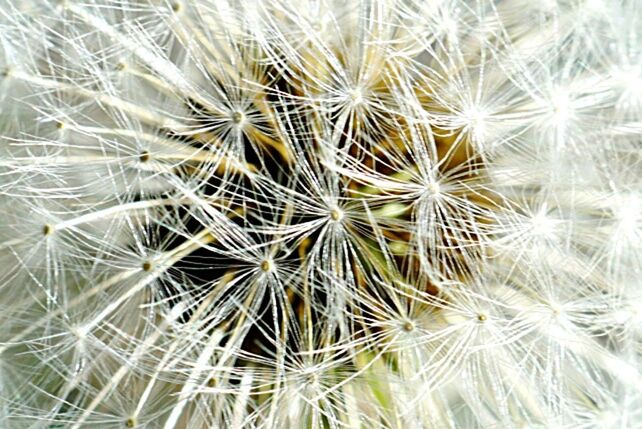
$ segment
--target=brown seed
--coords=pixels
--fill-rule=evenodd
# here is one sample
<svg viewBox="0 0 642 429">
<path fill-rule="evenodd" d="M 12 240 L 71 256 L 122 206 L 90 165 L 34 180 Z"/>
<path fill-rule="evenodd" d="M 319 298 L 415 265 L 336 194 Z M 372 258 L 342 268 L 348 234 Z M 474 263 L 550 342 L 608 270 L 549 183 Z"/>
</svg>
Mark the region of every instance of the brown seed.
<svg viewBox="0 0 642 429">
<path fill-rule="evenodd" d="M 125 426 L 129 428 L 132 428 L 136 426 L 136 420 L 133 418 L 128 418 L 125 423 Z"/>
<path fill-rule="evenodd" d="M 236 124 L 240 124 L 244 119 L 244 115 L 242 112 L 238 111 L 237 111 L 233 113 L 231 117 L 233 123 L 234 122 Z"/>
<path fill-rule="evenodd" d="M 268 260 L 263 260 L 260 265 L 260 267 L 262 271 L 267 272 L 271 270 L 272 266 L 271 262 Z"/>
<path fill-rule="evenodd" d="M 336 222 L 341 220 L 343 218 L 343 214 L 341 210 L 337 208 L 331 210 L 330 215 L 331 219 Z"/>
<path fill-rule="evenodd" d="M 153 266 L 151 262 L 149 261 L 145 261 L 144 263 L 143 261 L 142 267 L 143 271 L 148 272 L 152 270 Z"/>
<path fill-rule="evenodd" d="M 52 226 L 48 224 L 45 224 L 42 229 L 43 235 L 48 236 L 52 234 L 54 230 Z"/>
<path fill-rule="evenodd" d="M 146 162 L 150 160 L 151 159 L 151 155 L 147 151 L 143 151 L 139 156 L 140 163 L 141 162 Z"/>
</svg>

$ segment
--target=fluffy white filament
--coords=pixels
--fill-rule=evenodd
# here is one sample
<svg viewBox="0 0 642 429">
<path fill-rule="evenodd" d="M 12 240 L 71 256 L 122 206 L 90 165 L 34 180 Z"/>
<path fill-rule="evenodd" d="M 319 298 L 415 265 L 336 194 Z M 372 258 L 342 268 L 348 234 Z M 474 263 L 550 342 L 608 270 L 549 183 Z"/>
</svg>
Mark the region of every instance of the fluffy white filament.
<svg viewBox="0 0 642 429">
<path fill-rule="evenodd" d="M 636 0 L 192 0 L 0 0 L 0 427 L 5 428 L 491 428 L 642 428 L 642 8 Z"/>
</svg>

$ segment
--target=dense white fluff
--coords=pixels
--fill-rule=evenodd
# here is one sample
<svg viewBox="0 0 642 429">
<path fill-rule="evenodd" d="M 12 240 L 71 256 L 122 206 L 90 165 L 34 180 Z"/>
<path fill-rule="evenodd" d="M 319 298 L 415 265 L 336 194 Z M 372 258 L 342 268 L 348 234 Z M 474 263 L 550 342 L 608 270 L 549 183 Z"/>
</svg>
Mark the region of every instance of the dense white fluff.
<svg viewBox="0 0 642 429">
<path fill-rule="evenodd" d="M 642 8 L 635 0 L 295 0 L 0 0 L 0 428 L 427 428 L 642 428 Z"/>
</svg>

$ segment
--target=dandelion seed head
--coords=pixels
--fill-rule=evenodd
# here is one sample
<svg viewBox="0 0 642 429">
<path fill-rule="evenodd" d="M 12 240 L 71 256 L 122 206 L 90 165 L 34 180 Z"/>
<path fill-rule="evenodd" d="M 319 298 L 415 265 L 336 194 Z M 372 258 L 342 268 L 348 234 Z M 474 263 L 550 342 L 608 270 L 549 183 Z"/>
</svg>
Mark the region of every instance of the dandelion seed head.
<svg viewBox="0 0 642 429">
<path fill-rule="evenodd" d="M 281 428 L 484 427 L 630 427 L 640 417 L 640 295 L 642 208 L 639 192 L 641 77 L 638 13 L 634 2 L 493 0 L 485 2 L 439 1 L 213 1 L 5 0 L 0 11 L 0 304 L 0 422 L 7 427 Z"/>
</svg>

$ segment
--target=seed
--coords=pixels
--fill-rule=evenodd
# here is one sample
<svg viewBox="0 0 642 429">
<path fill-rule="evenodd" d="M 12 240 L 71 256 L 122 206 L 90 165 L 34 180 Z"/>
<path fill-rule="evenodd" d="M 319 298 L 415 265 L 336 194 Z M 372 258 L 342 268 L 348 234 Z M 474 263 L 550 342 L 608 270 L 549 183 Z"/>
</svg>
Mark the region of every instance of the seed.
<svg viewBox="0 0 642 429">
<path fill-rule="evenodd" d="M 271 262 L 268 260 L 263 260 L 260 265 L 260 267 L 262 271 L 267 272 L 271 270 L 272 266 Z"/>
<path fill-rule="evenodd" d="M 340 209 L 336 208 L 335 208 L 331 210 L 330 215 L 331 219 L 336 222 L 340 221 L 343 217 L 343 213 Z"/>
<path fill-rule="evenodd" d="M 54 229 L 51 225 L 47 224 L 45 224 L 42 229 L 43 235 L 48 236 L 52 234 L 54 230 Z"/>
<path fill-rule="evenodd" d="M 238 111 L 237 111 L 233 113 L 231 117 L 233 123 L 234 122 L 235 124 L 239 124 L 244 120 L 245 116 L 242 112 Z"/>
</svg>

